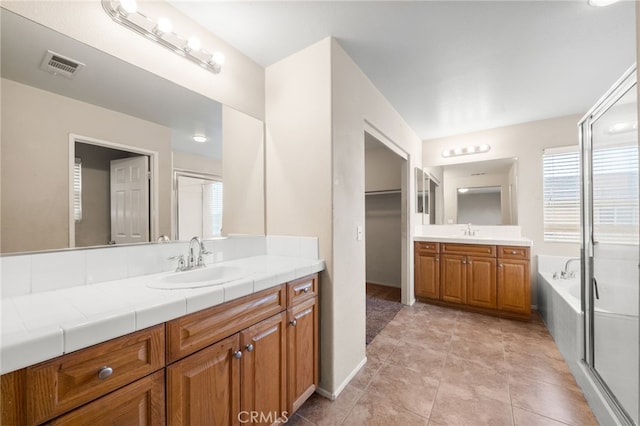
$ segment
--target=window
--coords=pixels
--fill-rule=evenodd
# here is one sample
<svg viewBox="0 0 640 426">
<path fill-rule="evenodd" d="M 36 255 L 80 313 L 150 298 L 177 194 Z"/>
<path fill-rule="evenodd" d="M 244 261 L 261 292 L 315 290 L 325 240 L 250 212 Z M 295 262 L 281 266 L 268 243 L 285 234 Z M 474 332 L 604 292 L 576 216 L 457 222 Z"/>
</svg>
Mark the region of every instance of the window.
<svg viewBox="0 0 640 426">
<path fill-rule="evenodd" d="M 73 173 L 73 188 L 74 192 L 73 201 L 73 211 L 74 221 L 77 223 L 82 221 L 82 164 L 80 158 L 75 158 Z"/>
<path fill-rule="evenodd" d="M 222 182 L 218 181 L 204 181 L 202 186 L 203 200 L 203 238 L 208 238 L 220 236 L 222 231 L 222 213 L 223 191 Z"/>
<path fill-rule="evenodd" d="M 638 241 L 638 150 L 636 145 L 630 146 L 611 146 L 595 149 L 593 153 L 593 208 L 594 236 L 598 242 L 621 243 Z M 577 147 L 569 148 L 546 150 L 543 156 L 544 235 L 544 240 L 548 242 L 580 243 L 580 159 Z"/>
</svg>

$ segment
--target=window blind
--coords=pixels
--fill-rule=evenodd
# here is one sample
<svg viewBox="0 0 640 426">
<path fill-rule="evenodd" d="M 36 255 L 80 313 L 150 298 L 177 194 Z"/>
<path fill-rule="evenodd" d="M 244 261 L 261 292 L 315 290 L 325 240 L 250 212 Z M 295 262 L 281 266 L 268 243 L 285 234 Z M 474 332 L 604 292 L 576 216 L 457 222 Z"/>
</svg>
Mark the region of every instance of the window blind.
<svg viewBox="0 0 640 426">
<path fill-rule="evenodd" d="M 637 145 L 633 145 L 595 148 L 593 152 L 593 203 L 594 239 L 599 242 L 620 243 L 637 243 L 639 237 L 638 232 L 638 152 Z"/>
<path fill-rule="evenodd" d="M 80 158 L 75 158 L 73 173 L 73 189 L 74 193 L 73 200 L 73 216 L 75 222 L 80 222 L 82 219 L 82 166 Z"/>
<path fill-rule="evenodd" d="M 216 181 L 206 181 L 202 185 L 203 203 L 203 238 L 210 238 L 220 236 L 222 232 L 222 219 L 223 197 L 223 186 L 222 182 Z"/>
<path fill-rule="evenodd" d="M 625 146 L 610 146 L 593 149 L 593 169 L 592 173 L 594 237 L 596 241 L 610 243 L 636 243 L 639 237 L 638 225 L 639 221 L 638 149 L 636 144 Z M 580 239 L 580 159 L 577 147 L 571 151 L 545 153 L 543 157 L 544 230 L 544 241 L 578 243 Z"/>
<path fill-rule="evenodd" d="M 580 160 L 578 151 L 576 147 L 569 150 L 545 152 L 543 159 L 544 235 L 544 240 L 551 242 L 579 242 L 580 236 Z"/>
</svg>

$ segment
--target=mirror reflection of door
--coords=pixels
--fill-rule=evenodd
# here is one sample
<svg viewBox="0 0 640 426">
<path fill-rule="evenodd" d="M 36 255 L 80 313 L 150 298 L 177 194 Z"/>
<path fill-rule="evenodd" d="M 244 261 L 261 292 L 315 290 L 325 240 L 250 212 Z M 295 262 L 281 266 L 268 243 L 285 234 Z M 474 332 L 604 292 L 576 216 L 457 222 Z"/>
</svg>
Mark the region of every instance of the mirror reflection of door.
<svg viewBox="0 0 640 426">
<path fill-rule="evenodd" d="M 111 185 L 110 189 L 111 211 L 111 241 L 116 244 L 145 242 L 149 242 L 149 194 L 148 157 L 142 156 L 128 158 L 110 161 L 110 177 Z"/>
<path fill-rule="evenodd" d="M 175 183 L 177 208 L 177 223 L 176 234 L 178 240 L 187 240 L 196 235 L 206 239 L 221 236 L 222 232 L 223 184 L 219 178 L 208 175 L 176 173 Z"/>
<path fill-rule="evenodd" d="M 149 242 L 150 236 L 149 156 L 132 152 L 85 143 L 76 142 L 74 155 L 76 159 L 73 187 L 74 199 L 75 247 L 97 246 L 116 243 Z M 114 198 L 119 204 L 112 202 L 112 188 L 111 163 L 125 160 L 135 162 L 122 169 L 122 178 L 129 174 L 128 195 L 124 192 Z M 138 183 L 131 182 L 131 176 L 138 178 Z M 128 196 L 134 197 L 124 203 Z M 112 216 L 112 211 L 121 215 Z"/>
</svg>

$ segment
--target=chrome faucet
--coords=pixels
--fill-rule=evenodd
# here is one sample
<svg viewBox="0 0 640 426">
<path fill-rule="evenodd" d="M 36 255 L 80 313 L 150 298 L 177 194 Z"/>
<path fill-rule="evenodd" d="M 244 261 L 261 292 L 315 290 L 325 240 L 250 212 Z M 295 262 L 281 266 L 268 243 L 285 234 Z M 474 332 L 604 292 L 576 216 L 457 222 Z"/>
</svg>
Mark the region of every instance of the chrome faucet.
<svg viewBox="0 0 640 426">
<path fill-rule="evenodd" d="M 467 228 L 464 232 L 464 235 L 471 236 L 475 236 L 475 233 L 476 231 L 472 229 L 472 224 L 470 223 L 467 224 Z"/>
<path fill-rule="evenodd" d="M 201 267 L 205 267 L 206 265 L 204 261 L 203 255 L 210 254 L 206 249 L 203 242 L 198 236 L 194 236 L 189 243 L 188 257 L 187 264 L 187 269 L 191 269 Z M 197 245 L 198 251 L 198 256 L 196 257 L 194 253 L 193 245 L 194 241 Z"/>
<path fill-rule="evenodd" d="M 570 275 L 568 272 L 568 268 L 571 262 L 578 261 L 582 260 L 579 258 L 571 258 L 566 261 L 566 262 L 564 266 L 564 270 L 561 273 L 561 278 L 574 278 L 575 276 L 575 271 L 572 271 Z"/>
</svg>

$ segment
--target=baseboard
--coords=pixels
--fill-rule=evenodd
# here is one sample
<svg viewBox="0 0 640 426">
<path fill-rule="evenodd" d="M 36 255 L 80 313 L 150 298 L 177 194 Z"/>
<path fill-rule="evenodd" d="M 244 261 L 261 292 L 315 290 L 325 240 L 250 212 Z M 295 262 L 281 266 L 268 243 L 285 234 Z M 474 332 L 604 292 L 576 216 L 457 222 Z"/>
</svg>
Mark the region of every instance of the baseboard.
<svg viewBox="0 0 640 426">
<path fill-rule="evenodd" d="M 359 371 L 363 368 L 367 361 L 366 355 L 365 357 L 354 369 L 333 393 L 324 389 L 320 387 L 316 388 L 316 392 L 322 396 L 328 399 L 333 400 L 337 399 L 337 398 Z"/>
<path fill-rule="evenodd" d="M 372 284 L 387 287 L 396 289 L 400 289 L 402 287 L 393 284 L 380 282 L 368 280 L 367 279 L 366 284 Z"/>
</svg>

